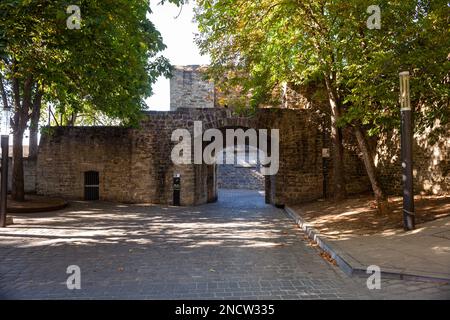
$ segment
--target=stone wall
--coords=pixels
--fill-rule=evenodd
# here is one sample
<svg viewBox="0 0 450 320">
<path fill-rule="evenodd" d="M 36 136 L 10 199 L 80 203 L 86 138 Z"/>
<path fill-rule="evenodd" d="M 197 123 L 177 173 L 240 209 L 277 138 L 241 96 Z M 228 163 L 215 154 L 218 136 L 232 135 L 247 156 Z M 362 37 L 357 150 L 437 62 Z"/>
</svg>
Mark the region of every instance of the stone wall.
<svg viewBox="0 0 450 320">
<path fill-rule="evenodd" d="M 309 201 L 333 194 L 332 158 L 323 158 L 322 151 L 330 146 L 327 130 L 324 130 L 323 119 L 310 110 L 276 109 L 260 109 L 253 117 L 240 117 L 225 109 L 181 109 L 176 112 L 148 112 L 146 118 L 137 129 L 114 127 L 87 127 L 51 128 L 42 136 L 35 179 L 34 171 L 35 163 L 25 161 L 25 180 L 27 192 L 33 191 L 36 178 L 38 194 L 57 195 L 75 199 L 83 199 L 84 185 L 84 172 L 93 170 L 100 172 L 100 199 L 127 202 L 143 202 L 171 204 L 173 195 L 172 181 L 174 174 L 180 174 L 182 178 L 181 205 L 195 205 L 215 201 L 220 177 L 217 165 L 173 165 L 170 158 L 171 151 L 175 144 L 170 138 L 174 129 L 185 128 L 193 133 L 194 120 L 202 121 L 204 130 L 211 128 L 235 128 L 280 129 L 280 166 L 278 174 L 264 179 L 267 202 L 279 205 Z M 444 194 L 449 192 L 450 152 L 450 141 L 447 129 L 434 140 L 427 135 L 417 135 L 414 150 L 415 193 Z M 382 184 L 389 194 L 401 194 L 401 172 L 399 142 L 398 134 L 394 133 L 379 140 L 376 162 Z M 370 191 L 370 184 L 353 137 L 350 132 L 344 131 L 344 154 L 347 188 L 349 194 Z"/>
<path fill-rule="evenodd" d="M 202 121 L 204 130 L 212 128 L 235 128 L 280 129 L 280 167 L 277 175 L 265 179 L 266 202 L 278 205 L 314 200 L 322 197 L 324 193 L 324 173 L 322 153 L 324 141 L 316 114 L 308 110 L 274 109 L 260 109 L 255 115 L 248 117 L 235 116 L 229 109 L 180 109 L 175 112 L 148 112 L 139 128 L 103 127 L 75 127 L 49 128 L 42 137 L 38 155 L 37 190 L 39 194 L 63 196 L 74 199 L 83 199 L 84 185 L 84 171 L 98 171 L 100 176 L 100 199 L 124 202 L 142 202 L 172 204 L 173 196 L 172 180 L 175 174 L 181 174 L 181 205 L 195 205 L 215 201 L 217 197 L 218 165 L 173 165 L 170 158 L 171 152 L 176 143 L 171 140 L 172 132 L 176 129 L 186 128 L 193 135 L 194 121 Z M 360 165 L 358 157 L 353 157 L 348 167 L 352 169 Z M 355 181 L 361 177 L 354 176 Z"/>
<path fill-rule="evenodd" d="M 174 68 L 173 75 L 170 81 L 170 110 L 174 111 L 180 108 L 213 108 L 215 105 L 215 90 L 214 83 L 211 81 L 205 80 L 203 72 L 205 67 L 194 65 L 190 66 L 175 66 Z"/>
<path fill-rule="evenodd" d="M 219 167 L 218 180 L 218 188 L 227 189 L 236 189 L 259 190 L 265 190 L 265 176 L 260 173 L 259 167 L 245 167 L 233 165 L 222 164 L 217 167 Z"/>
<path fill-rule="evenodd" d="M 356 194 L 366 192 L 371 190 L 370 180 L 368 178 L 364 164 L 362 160 L 362 156 L 359 151 L 356 140 L 351 131 L 349 130 L 343 130 L 342 135 L 344 153 L 343 155 L 345 175 L 344 176 L 347 195 Z M 331 142 L 330 137 L 329 129 L 326 129 L 324 139 L 325 143 L 324 144 L 326 148 L 330 150 L 331 157 L 324 159 L 324 164 L 327 168 L 326 173 L 325 184 L 326 193 L 328 197 L 332 197 L 334 186 L 334 174 L 333 157 L 334 153 L 333 149 L 334 147 Z M 325 123 L 328 123 L 328 119 L 326 119 Z"/>
<path fill-rule="evenodd" d="M 450 193 L 450 124 L 437 131 L 426 130 L 422 133 L 414 135 L 413 156 L 414 194 L 430 194 L 441 195 Z M 380 174 L 380 179 L 384 189 L 390 194 L 399 196 L 402 192 L 402 180 L 400 152 L 400 134 L 396 131 L 384 134 L 378 141 L 377 145 L 376 164 Z"/>
<path fill-rule="evenodd" d="M 413 159 L 414 189 L 416 194 L 446 194 L 450 192 L 450 124 L 443 126 L 436 122 L 435 128 L 429 128 L 420 133 L 414 134 Z M 380 177 L 380 182 L 388 195 L 400 195 L 402 191 L 402 178 L 400 156 L 400 139 L 399 132 L 395 130 L 377 137 L 373 142 L 376 156 L 376 164 Z M 272 94 L 284 107 L 315 110 L 319 110 L 322 115 L 323 127 L 329 128 L 329 104 L 325 88 L 322 83 L 313 83 L 306 86 L 299 86 L 292 84 L 276 87 Z M 366 174 L 364 164 L 357 158 L 361 159 L 353 133 L 343 129 L 344 155 L 344 162 L 346 174 L 346 187 L 349 194 L 362 192 L 370 189 L 370 182 Z M 332 159 L 324 162 L 329 168 L 329 174 L 326 178 L 325 188 L 332 193 L 333 186 Z M 329 129 L 324 129 L 324 144 L 330 148 L 329 135 Z"/>
<path fill-rule="evenodd" d="M 414 159 L 415 190 L 419 193 L 440 194 L 448 192 L 450 180 L 449 176 L 450 140 L 449 136 L 450 128 L 443 129 L 437 139 L 430 138 L 431 132 L 427 131 L 415 136 Z M 274 103 L 283 105 L 285 114 L 291 114 L 287 109 L 320 110 L 321 115 L 310 120 L 313 125 L 321 128 L 315 134 L 321 142 L 323 148 L 329 149 L 333 153 L 329 137 L 329 127 L 328 104 L 326 91 L 322 84 L 318 83 L 307 86 L 297 86 L 291 83 L 284 86 L 277 86 L 272 93 Z M 214 88 L 214 84 L 203 79 L 203 68 L 198 66 L 176 67 L 171 83 L 171 111 L 181 106 L 191 108 L 199 107 L 204 108 L 212 108 L 217 103 L 218 93 Z M 377 153 L 377 163 L 381 182 L 388 194 L 401 194 L 401 182 L 400 145 L 398 133 L 392 132 L 378 140 Z M 345 176 L 347 193 L 352 194 L 369 191 L 370 185 L 353 133 L 348 130 L 343 130 L 344 156 Z M 320 159 L 318 164 L 311 164 L 311 168 L 317 165 L 322 167 L 322 186 L 319 188 L 319 180 L 314 170 L 310 177 L 303 175 L 299 172 L 294 174 L 288 172 L 273 178 L 266 182 L 269 186 L 278 184 L 282 177 L 289 177 L 287 186 L 279 187 L 296 190 L 293 194 L 300 193 L 309 193 L 306 187 L 290 186 L 290 182 L 299 178 L 312 181 L 311 190 L 320 190 L 322 195 L 331 196 L 333 192 L 333 163 L 332 158 L 322 158 L 310 155 L 307 161 Z M 286 147 L 283 152 L 286 156 L 283 165 L 292 166 L 300 170 L 292 161 L 300 162 L 304 155 L 293 154 L 293 160 L 288 156 L 294 149 L 287 145 L 294 146 L 296 141 L 301 144 L 304 149 L 317 145 L 315 141 L 301 134 L 301 130 L 290 132 L 286 130 L 283 142 Z M 230 167 L 223 170 L 229 177 L 229 184 L 222 180 L 221 185 L 242 185 L 245 177 L 251 178 L 246 171 L 242 172 L 242 177 L 231 175 Z M 274 116 L 266 125 L 273 121 L 272 126 L 281 128 L 303 124 L 295 123 L 295 118 L 280 120 L 280 116 Z M 311 192 L 311 198 L 317 198 L 317 193 Z M 287 197 L 291 202 L 294 197 L 288 193 Z"/>
<path fill-rule="evenodd" d="M 217 159 L 218 164 L 218 174 L 217 178 L 218 182 L 218 188 L 223 189 L 236 189 L 259 190 L 265 190 L 265 177 L 261 172 L 261 165 L 259 159 L 259 150 L 252 148 L 247 144 L 245 145 L 239 145 L 233 148 L 224 149 Z M 226 160 L 228 152 L 234 155 L 234 164 L 227 164 Z"/>
<path fill-rule="evenodd" d="M 100 180 L 100 198 L 104 200 L 119 201 L 129 201 L 133 198 L 132 189 L 132 170 L 131 163 L 134 155 L 130 130 L 118 127 L 51 127 L 41 137 L 37 165 L 37 194 L 60 196 L 71 199 L 84 199 L 84 173 L 88 171 L 98 171 Z"/>
<path fill-rule="evenodd" d="M 308 110 L 278 109 L 264 109 L 263 116 L 266 122 L 270 123 L 270 128 L 278 128 L 280 131 L 280 166 L 279 173 L 271 179 L 272 183 L 271 187 L 276 188 L 271 193 L 272 197 L 271 202 L 277 205 L 283 205 L 287 203 L 294 203 L 314 200 L 323 197 L 323 177 L 322 154 L 323 142 L 322 135 L 317 124 L 316 115 Z"/>
</svg>

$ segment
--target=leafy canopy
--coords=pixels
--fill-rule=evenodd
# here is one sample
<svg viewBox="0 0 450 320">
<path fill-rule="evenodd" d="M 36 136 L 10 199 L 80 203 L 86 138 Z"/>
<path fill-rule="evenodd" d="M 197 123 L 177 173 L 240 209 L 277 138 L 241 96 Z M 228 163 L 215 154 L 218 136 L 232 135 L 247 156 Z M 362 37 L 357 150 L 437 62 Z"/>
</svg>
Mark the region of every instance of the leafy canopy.
<svg viewBox="0 0 450 320">
<path fill-rule="evenodd" d="M 199 0 L 195 18 L 199 21 L 200 34 L 197 39 L 202 52 L 210 54 L 212 61 L 211 76 L 221 80 L 226 73 L 228 85 L 240 85 L 253 95 L 252 105 L 257 105 L 270 99 L 270 90 L 284 82 L 305 85 L 328 78 L 339 99 L 344 110 L 341 125 L 348 123 L 368 125 L 372 134 L 399 124 L 398 94 L 399 88 L 398 72 L 408 70 L 412 73 L 411 84 L 412 99 L 418 111 L 417 120 L 418 127 L 433 124 L 437 119 L 446 122 L 449 116 L 449 78 L 450 62 L 448 58 L 450 43 L 449 21 L 450 9 L 447 0 L 424 1 L 420 0 L 381 0 L 377 2 L 381 10 L 381 29 L 369 29 L 366 24 L 370 14 L 366 10 L 373 2 L 362 0 L 262 0 L 258 1 L 244 0 Z"/>
<path fill-rule="evenodd" d="M 49 0 L 1 0 L 0 5 L 0 71 L 7 82 L 16 79 L 22 81 L 31 75 L 37 87 L 43 88 L 47 100 L 53 102 L 62 113 L 81 112 L 96 110 L 110 117 L 121 119 L 126 123 L 133 123 L 138 119 L 140 111 L 145 108 L 144 99 L 152 94 L 151 87 L 159 75 L 169 75 L 170 67 L 168 60 L 157 54 L 165 48 L 161 35 L 149 19 L 150 8 L 148 0 L 81 0 L 77 1 Z M 71 14 L 66 13 L 67 6 L 76 4 L 81 9 L 81 29 L 67 29 L 66 21 Z M 184 0 L 170 0 L 169 2 L 180 5 Z"/>
</svg>

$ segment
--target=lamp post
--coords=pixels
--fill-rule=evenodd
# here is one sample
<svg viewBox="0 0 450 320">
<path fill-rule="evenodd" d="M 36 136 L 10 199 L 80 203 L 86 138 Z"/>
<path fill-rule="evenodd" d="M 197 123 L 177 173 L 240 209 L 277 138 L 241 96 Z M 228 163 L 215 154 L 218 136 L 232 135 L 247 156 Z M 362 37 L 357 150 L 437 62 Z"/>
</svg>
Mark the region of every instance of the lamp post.
<svg viewBox="0 0 450 320">
<path fill-rule="evenodd" d="M 411 230 L 415 229 L 414 191 L 413 190 L 413 162 L 412 155 L 413 133 L 412 129 L 413 125 L 412 113 L 410 99 L 410 91 L 409 80 L 410 76 L 408 71 L 399 73 L 400 79 L 400 93 L 401 115 L 401 151 L 402 171 L 403 193 L 403 221 L 405 230 Z"/>
<path fill-rule="evenodd" d="M 6 227 L 7 205 L 8 179 L 8 172 L 9 150 L 9 144 L 10 122 L 11 112 L 9 108 L 4 108 L 2 112 L 1 125 L 1 148 L 2 152 L 1 169 L 1 175 L 0 198 L 0 227 Z"/>
</svg>

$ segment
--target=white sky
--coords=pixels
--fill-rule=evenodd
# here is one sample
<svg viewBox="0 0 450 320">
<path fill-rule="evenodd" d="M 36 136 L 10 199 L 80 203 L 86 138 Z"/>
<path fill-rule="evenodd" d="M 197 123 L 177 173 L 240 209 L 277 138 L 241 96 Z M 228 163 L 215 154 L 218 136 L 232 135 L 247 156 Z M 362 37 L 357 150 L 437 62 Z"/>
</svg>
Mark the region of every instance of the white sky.
<svg viewBox="0 0 450 320">
<path fill-rule="evenodd" d="M 194 4 L 191 0 L 189 4 L 183 6 L 181 13 L 178 17 L 181 9 L 170 3 L 162 5 L 158 5 L 160 0 L 150 0 L 150 6 L 153 12 L 150 16 L 150 19 L 161 33 L 163 40 L 167 47 L 162 53 L 165 57 L 169 59 L 172 65 L 189 65 L 198 64 L 200 65 L 209 63 L 209 57 L 200 55 L 199 50 L 194 41 L 194 34 L 198 32 L 197 25 L 193 22 L 194 12 L 193 13 Z M 169 79 L 161 77 L 153 87 L 154 94 L 146 102 L 151 110 L 169 110 L 170 106 L 170 84 Z"/>
</svg>

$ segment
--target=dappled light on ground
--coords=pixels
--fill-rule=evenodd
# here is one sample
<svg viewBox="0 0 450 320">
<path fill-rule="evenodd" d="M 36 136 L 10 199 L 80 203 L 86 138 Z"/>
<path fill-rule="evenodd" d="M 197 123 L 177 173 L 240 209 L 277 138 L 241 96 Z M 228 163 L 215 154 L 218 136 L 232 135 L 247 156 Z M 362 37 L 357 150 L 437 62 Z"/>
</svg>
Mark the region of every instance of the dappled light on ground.
<svg viewBox="0 0 450 320">
<path fill-rule="evenodd" d="M 281 210 L 265 204 L 263 195 L 256 192 L 226 190 L 219 193 L 219 202 L 212 204 L 190 208 L 147 205 L 116 204 L 103 202 L 73 202 L 70 207 L 58 212 L 29 215 L 15 215 L 15 225 L 0 230 L 0 298 L 17 299 L 180 299 L 342 299 L 369 298 L 372 293 L 367 290 L 365 281 L 354 281 L 343 274 L 339 269 L 323 259 L 314 245 L 307 241 L 292 220 Z M 82 290 L 68 290 L 66 286 L 67 268 L 70 264 L 80 266 L 82 277 Z M 442 296 L 442 290 L 427 284 L 424 288 L 430 288 L 437 297 Z M 434 250 L 441 252 L 446 249 L 437 244 Z M 402 295 L 405 285 L 401 283 Z"/>
<path fill-rule="evenodd" d="M 388 215 L 380 215 L 377 211 L 373 198 L 369 196 L 360 196 L 335 203 L 330 200 L 313 202 L 305 204 L 292 206 L 305 220 L 307 223 L 329 238 L 343 240 L 356 236 L 365 235 L 382 234 L 386 236 L 396 234 L 403 230 L 402 211 L 402 197 L 392 197 L 388 200 L 392 209 L 392 214 Z M 415 200 L 417 230 L 411 232 L 421 232 L 421 224 L 438 219 L 450 216 L 450 196 L 418 196 Z"/>
<path fill-rule="evenodd" d="M 283 231 L 276 228 L 279 219 L 267 217 L 264 213 L 263 197 L 258 196 L 256 204 L 244 206 L 231 202 L 228 215 L 215 215 L 213 210 L 205 212 L 198 208 L 192 208 L 160 207 L 148 205 L 129 205 L 100 202 L 73 202 L 69 208 L 58 212 L 29 215 L 14 215 L 14 225 L 0 231 L 0 241 L 4 244 L 19 247 L 28 247 L 49 245 L 54 246 L 69 244 L 80 246 L 90 246 L 100 244 L 114 244 L 133 243 L 143 245 L 175 245 L 188 248 L 198 248 L 204 246 L 267 247 L 274 247 L 279 245 L 280 233 Z M 284 235 L 283 244 L 289 243 Z M 214 209 L 214 204 L 209 206 Z"/>
<path fill-rule="evenodd" d="M 367 294 L 364 286 L 356 290 L 355 284 L 322 259 L 315 249 L 308 247 L 295 224 L 281 210 L 264 203 L 264 197 L 256 191 L 238 191 L 228 190 L 219 194 L 219 202 L 191 208 L 145 205 L 116 204 L 104 202 L 73 202 L 70 207 L 58 212 L 15 217 L 16 225 L 0 230 L 0 298 L 145 298 L 150 299 L 173 298 L 226 298 L 305 299 L 339 297 L 355 298 Z M 78 265 L 82 273 L 82 290 L 68 290 L 66 286 L 67 275 L 66 270 L 69 265 Z"/>
</svg>

